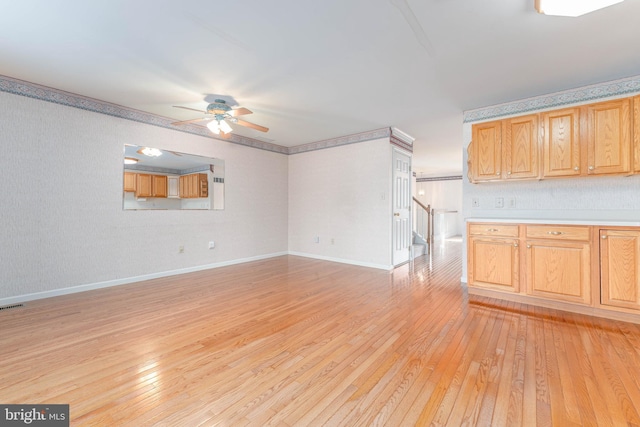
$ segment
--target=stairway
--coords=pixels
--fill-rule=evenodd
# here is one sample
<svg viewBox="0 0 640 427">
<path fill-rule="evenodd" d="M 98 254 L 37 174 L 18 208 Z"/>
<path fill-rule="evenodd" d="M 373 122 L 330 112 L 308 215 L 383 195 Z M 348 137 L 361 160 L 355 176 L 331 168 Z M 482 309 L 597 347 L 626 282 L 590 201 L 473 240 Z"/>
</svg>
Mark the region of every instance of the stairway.
<svg viewBox="0 0 640 427">
<path fill-rule="evenodd" d="M 413 233 L 412 248 L 411 247 L 412 260 L 420 256 L 427 255 L 428 253 L 428 244 L 424 238 L 414 231 Z"/>
</svg>

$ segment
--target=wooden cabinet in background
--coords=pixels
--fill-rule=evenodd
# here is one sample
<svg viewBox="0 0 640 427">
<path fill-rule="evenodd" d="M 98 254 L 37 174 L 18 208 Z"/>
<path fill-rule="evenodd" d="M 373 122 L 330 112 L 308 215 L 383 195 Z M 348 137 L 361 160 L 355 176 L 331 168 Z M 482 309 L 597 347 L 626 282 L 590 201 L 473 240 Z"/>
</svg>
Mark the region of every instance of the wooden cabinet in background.
<svg viewBox="0 0 640 427">
<path fill-rule="evenodd" d="M 136 190 L 136 173 L 130 172 L 124 172 L 124 192 L 135 192 Z"/>
<path fill-rule="evenodd" d="M 640 230 L 600 229 L 600 259 L 601 281 L 601 304 L 612 307 L 625 309 L 640 310 Z"/>
<path fill-rule="evenodd" d="M 526 291 L 528 295 L 583 304 L 591 304 L 590 249 L 590 227 L 564 226 L 543 226 L 531 225 L 526 227 Z"/>
<path fill-rule="evenodd" d="M 163 175 L 152 175 L 152 197 L 167 198 L 167 176 Z"/>
<path fill-rule="evenodd" d="M 492 224 L 470 224 L 468 230 L 468 284 L 472 286 L 515 293 L 519 291 L 519 258 L 518 225 Z"/>
<path fill-rule="evenodd" d="M 141 173 L 125 172 L 124 175 L 124 192 L 134 192 L 136 197 L 161 197 L 159 198 L 167 197 L 167 176 Z"/>
<path fill-rule="evenodd" d="M 633 131 L 634 157 L 634 169 L 635 173 L 640 173 L 640 95 L 633 98 L 633 116 L 634 120 Z"/>
<path fill-rule="evenodd" d="M 193 174 L 180 176 L 179 182 L 180 194 L 180 198 L 203 198 L 208 197 L 208 174 Z"/>
<path fill-rule="evenodd" d="M 504 170 L 502 176 L 505 179 L 538 178 L 540 174 L 539 161 L 539 152 L 540 148 L 539 135 L 538 115 L 535 114 L 508 119 L 504 121 L 503 134 L 503 144 L 502 142 L 504 156 L 503 160 Z"/>
<path fill-rule="evenodd" d="M 152 187 L 153 189 L 152 174 L 142 174 L 138 173 L 136 176 L 136 197 L 152 197 Z"/>
<path fill-rule="evenodd" d="M 631 136 L 631 99 L 625 99 L 605 102 L 589 105 L 587 109 L 588 119 L 588 174 L 625 174 L 631 172 L 631 159 L 632 153 Z"/>
<path fill-rule="evenodd" d="M 477 124 L 472 126 L 473 142 L 469 154 L 471 162 L 470 169 L 472 182 L 483 181 L 497 180 L 501 179 L 502 141 L 502 121 L 495 121 L 493 122 L 483 123 Z"/>
<path fill-rule="evenodd" d="M 469 294 L 512 301 L 633 322 L 640 324 L 640 226 L 560 225 L 550 224 L 469 222 L 467 226 L 467 282 Z"/>
<path fill-rule="evenodd" d="M 472 125 L 472 140 L 468 148 L 468 175 L 471 182 L 500 181 L 515 179 L 541 179 L 559 177 L 583 177 L 593 175 L 619 175 L 640 174 L 640 95 L 633 98 L 626 98 L 516 117 Z"/>
<path fill-rule="evenodd" d="M 473 126 L 473 142 L 469 155 L 472 162 L 470 169 L 472 182 L 485 181 L 534 178 L 538 178 L 540 174 L 539 161 L 540 152 L 538 114 L 479 124 Z"/>
<path fill-rule="evenodd" d="M 543 138 L 543 177 L 576 176 L 581 174 L 581 155 L 580 132 L 580 108 L 568 108 L 568 109 L 546 112 L 541 115 L 541 123 Z"/>
</svg>

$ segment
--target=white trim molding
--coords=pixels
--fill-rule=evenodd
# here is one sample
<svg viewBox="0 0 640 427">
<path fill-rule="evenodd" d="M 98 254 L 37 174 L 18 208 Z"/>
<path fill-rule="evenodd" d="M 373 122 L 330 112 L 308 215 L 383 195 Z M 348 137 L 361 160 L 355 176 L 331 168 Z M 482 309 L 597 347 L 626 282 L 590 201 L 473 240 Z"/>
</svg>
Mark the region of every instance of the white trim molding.
<svg viewBox="0 0 640 427">
<path fill-rule="evenodd" d="M 93 283 L 34 293 L 26 294 L 10 297 L 0 299 L 0 307 L 13 305 L 41 299 L 66 295 L 116 286 L 129 284 L 159 278 L 183 274 L 238 264 L 281 256 L 288 255 L 287 251 L 269 254 L 203 265 L 136 276 L 125 278 Z"/>
</svg>

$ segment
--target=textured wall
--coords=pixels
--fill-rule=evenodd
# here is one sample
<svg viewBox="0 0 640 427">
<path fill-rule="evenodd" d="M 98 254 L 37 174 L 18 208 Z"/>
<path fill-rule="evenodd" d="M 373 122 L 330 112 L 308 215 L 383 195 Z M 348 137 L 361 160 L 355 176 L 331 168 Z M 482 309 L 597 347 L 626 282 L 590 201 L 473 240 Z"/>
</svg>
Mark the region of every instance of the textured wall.
<svg viewBox="0 0 640 427">
<path fill-rule="evenodd" d="M 390 200 L 391 182 L 392 148 L 388 138 L 381 139 L 327 149 L 297 154 L 289 156 L 289 248 L 291 252 L 385 268 L 391 266 L 391 204 Z M 318 244 L 313 241 L 316 235 L 320 240 Z"/>
<path fill-rule="evenodd" d="M 184 133 L 6 93 L 0 93 L 0 174 L 2 181 L 0 188 L 0 233 L 2 244 L 0 251 L 0 299 L 76 286 L 110 281 L 285 252 L 287 248 L 287 156 Z M 225 159 L 225 211 L 122 211 L 122 155 L 124 142 Z M 215 240 L 216 248 L 210 251 L 207 246 L 209 240 Z M 177 253 L 180 245 L 186 247 L 183 254 Z"/>
</svg>

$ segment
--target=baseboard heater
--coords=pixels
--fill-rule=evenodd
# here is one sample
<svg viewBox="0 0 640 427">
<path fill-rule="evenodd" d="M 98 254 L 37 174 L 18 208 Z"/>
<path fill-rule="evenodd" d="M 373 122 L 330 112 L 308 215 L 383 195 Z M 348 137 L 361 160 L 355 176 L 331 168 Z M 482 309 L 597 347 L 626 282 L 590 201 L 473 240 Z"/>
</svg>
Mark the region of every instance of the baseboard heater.
<svg viewBox="0 0 640 427">
<path fill-rule="evenodd" d="M 23 304 L 16 304 L 12 305 L 0 307 L 0 311 L 5 310 L 11 309 L 14 308 L 22 307 L 25 305 Z"/>
</svg>

